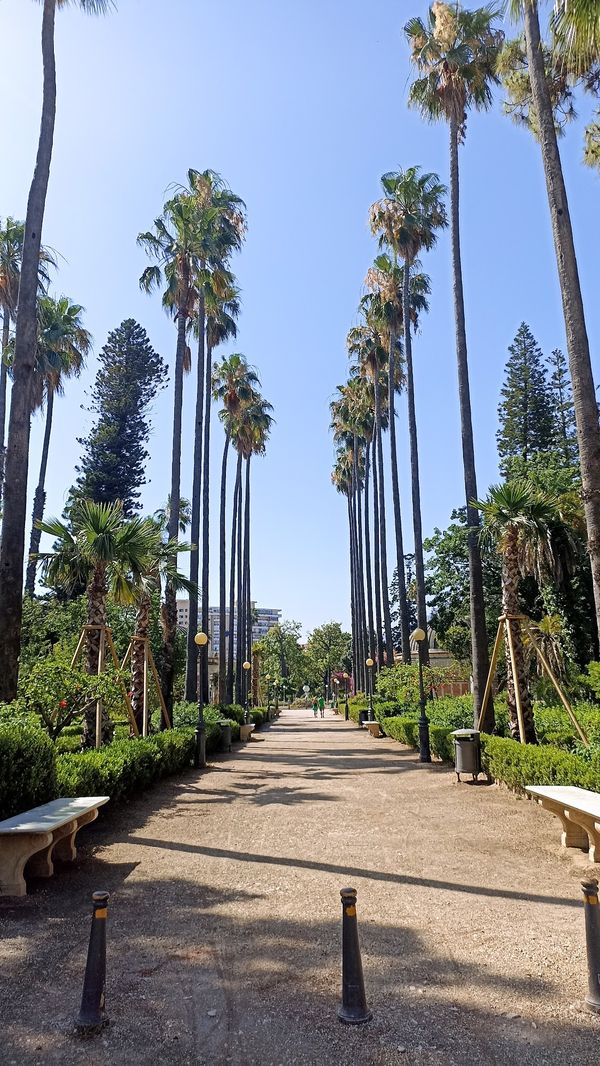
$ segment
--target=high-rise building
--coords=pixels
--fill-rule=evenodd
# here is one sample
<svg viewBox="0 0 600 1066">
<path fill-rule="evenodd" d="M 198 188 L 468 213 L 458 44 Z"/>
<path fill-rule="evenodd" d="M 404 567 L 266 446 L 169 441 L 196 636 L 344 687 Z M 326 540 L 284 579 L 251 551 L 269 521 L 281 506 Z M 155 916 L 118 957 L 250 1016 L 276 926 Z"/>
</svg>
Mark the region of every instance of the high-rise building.
<svg viewBox="0 0 600 1066">
<path fill-rule="evenodd" d="M 259 640 L 267 634 L 272 627 L 279 623 L 281 616 L 281 610 L 272 608 L 261 608 L 252 603 L 253 622 L 252 631 L 253 642 Z M 219 607 L 209 607 L 209 639 L 210 655 L 219 656 L 221 638 Z M 189 600 L 177 600 L 177 623 L 180 628 L 187 630 L 189 622 Z M 234 643 L 237 636 L 237 615 L 234 611 L 233 627 L 234 631 Z M 229 632 L 229 612 L 226 611 L 225 620 L 227 636 Z"/>
</svg>

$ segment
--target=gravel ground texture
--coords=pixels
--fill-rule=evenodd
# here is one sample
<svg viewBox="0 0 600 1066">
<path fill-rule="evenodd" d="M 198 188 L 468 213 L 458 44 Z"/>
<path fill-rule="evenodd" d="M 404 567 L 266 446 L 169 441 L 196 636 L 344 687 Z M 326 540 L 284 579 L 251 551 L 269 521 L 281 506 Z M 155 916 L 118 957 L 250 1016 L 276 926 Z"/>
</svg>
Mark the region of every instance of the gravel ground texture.
<svg viewBox="0 0 600 1066">
<path fill-rule="evenodd" d="M 230 755 L 216 757 L 207 772 L 190 772 L 123 807 L 107 808 L 98 822 L 82 831 L 77 863 L 60 868 L 50 881 L 31 881 L 26 899 L 0 899 L 0 1063 L 4 1066 L 337 1066 L 446 1066 L 452 1064 L 540 1066 L 596 1066 L 600 1060 L 600 1018 L 584 1009 L 587 980 L 581 878 L 597 871 L 581 852 L 561 850 L 558 822 L 531 802 L 488 784 L 456 783 L 456 774 L 438 765 L 422 766 L 413 754 L 387 738 L 376 740 L 328 711 L 323 721 L 310 712 L 285 710 L 277 722 Z M 107 1007 L 110 1023 L 98 1036 L 83 1039 L 75 1033 L 89 933 L 92 890 L 110 891 L 107 960 Z M 336 1019 L 340 993 L 341 887 L 358 889 L 358 917 L 366 991 L 374 1019 L 364 1026 L 344 1026 Z"/>
</svg>

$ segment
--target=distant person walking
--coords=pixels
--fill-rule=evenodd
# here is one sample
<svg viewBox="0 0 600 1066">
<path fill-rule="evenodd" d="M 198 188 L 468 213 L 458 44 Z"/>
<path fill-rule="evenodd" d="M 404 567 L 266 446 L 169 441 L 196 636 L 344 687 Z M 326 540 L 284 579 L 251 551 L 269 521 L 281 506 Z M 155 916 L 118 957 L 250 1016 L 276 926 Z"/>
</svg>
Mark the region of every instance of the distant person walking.
<svg viewBox="0 0 600 1066">
<path fill-rule="evenodd" d="M 316 697 L 315 698 L 313 702 L 313 709 L 314 717 L 317 718 L 318 714 L 318 701 Z"/>
<path fill-rule="evenodd" d="M 324 718 L 324 714 L 325 702 L 323 695 L 319 697 L 318 704 L 321 718 Z"/>
</svg>

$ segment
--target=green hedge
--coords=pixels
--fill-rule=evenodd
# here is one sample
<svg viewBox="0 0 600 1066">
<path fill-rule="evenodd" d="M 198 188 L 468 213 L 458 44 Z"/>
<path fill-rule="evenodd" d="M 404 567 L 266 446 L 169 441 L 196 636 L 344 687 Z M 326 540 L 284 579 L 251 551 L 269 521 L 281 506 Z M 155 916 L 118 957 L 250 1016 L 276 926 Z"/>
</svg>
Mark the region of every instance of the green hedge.
<svg viewBox="0 0 600 1066">
<path fill-rule="evenodd" d="M 0 727 L 0 820 L 44 803 L 56 796 L 55 753 L 53 744 L 47 734 L 35 726 L 4 723 Z"/>
<path fill-rule="evenodd" d="M 600 793 L 600 753 L 588 760 L 549 745 L 523 745 L 516 741 L 504 738 L 482 735 L 484 769 L 496 780 L 515 790 L 522 791 L 526 785 L 574 785 Z"/>
<path fill-rule="evenodd" d="M 419 748 L 419 728 L 418 719 L 410 716 L 389 717 L 380 723 L 386 735 L 400 742 L 414 748 Z M 446 727 L 430 724 L 429 732 L 431 752 L 443 761 L 454 762 L 454 742 L 451 736 L 452 729 Z"/>
</svg>

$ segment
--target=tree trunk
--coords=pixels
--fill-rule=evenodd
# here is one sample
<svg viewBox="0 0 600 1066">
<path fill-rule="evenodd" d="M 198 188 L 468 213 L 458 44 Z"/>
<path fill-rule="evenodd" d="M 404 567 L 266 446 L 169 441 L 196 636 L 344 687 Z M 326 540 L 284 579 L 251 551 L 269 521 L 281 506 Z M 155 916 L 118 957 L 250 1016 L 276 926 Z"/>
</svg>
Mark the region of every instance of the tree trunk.
<svg viewBox="0 0 600 1066">
<path fill-rule="evenodd" d="M 219 703 L 225 703 L 226 699 L 226 639 L 225 635 L 226 625 L 226 495 L 227 463 L 230 439 L 229 432 L 226 432 L 223 454 L 221 476 L 220 512 L 219 571 L 219 682 L 218 697 Z"/>
<path fill-rule="evenodd" d="M 9 341 L 10 331 L 10 313 L 6 307 L 3 314 L 2 341 L 2 353 L 0 365 L 0 504 L 1 506 L 3 492 L 5 459 L 6 455 L 5 440 L 6 415 L 7 376 L 6 353 Z"/>
<path fill-rule="evenodd" d="M 242 454 L 239 450 L 238 455 L 235 485 L 234 489 L 232 523 L 231 540 L 230 575 L 228 626 L 229 633 L 228 640 L 227 685 L 227 703 L 233 703 L 234 699 L 234 638 L 235 628 L 234 624 L 235 614 L 235 587 L 238 513 L 240 504 Z"/>
<path fill-rule="evenodd" d="M 380 387 L 378 376 L 376 374 L 375 387 L 376 430 L 375 434 L 376 452 L 376 459 L 378 463 L 378 483 L 380 534 L 380 555 L 382 604 L 385 638 L 386 664 L 392 667 L 394 662 L 388 575 L 387 564 L 387 545 L 383 451 L 381 428 L 381 410 Z"/>
<path fill-rule="evenodd" d="M 30 538 L 29 557 L 26 575 L 25 592 L 28 596 L 34 597 L 37 563 L 36 556 L 39 550 L 41 535 L 41 530 L 36 526 L 43 518 L 46 497 L 45 488 L 45 482 L 53 415 L 54 391 L 50 386 L 47 393 L 47 400 L 45 426 L 39 476 L 38 484 L 35 492 L 32 513 L 32 526 Z"/>
<path fill-rule="evenodd" d="M 185 699 L 192 702 L 197 698 L 198 676 L 198 648 L 194 639 L 198 629 L 198 619 L 200 531 L 202 470 L 203 429 L 205 382 L 205 318 L 204 297 L 202 293 L 199 298 L 198 319 L 198 350 L 193 465 L 193 476 L 191 510 L 191 538 L 192 550 L 190 554 L 190 580 L 197 590 L 189 593 L 189 619 L 187 639 Z"/>
<path fill-rule="evenodd" d="M 470 609 L 474 710 L 474 724 L 478 724 L 489 668 L 488 638 L 486 624 L 481 554 L 478 535 L 480 520 L 479 512 L 473 503 L 478 497 L 477 488 L 470 392 L 460 240 L 458 133 L 458 124 L 453 118 L 450 123 L 450 192 L 453 281 L 456 342 L 463 465 L 467 514 L 470 592 Z M 486 733 L 492 733 L 495 725 L 493 702 L 490 697 L 482 727 Z"/>
<path fill-rule="evenodd" d="M 351 632 L 352 640 L 352 668 L 355 690 L 360 689 L 359 670 L 359 655 L 357 637 L 356 615 L 355 592 L 355 570 L 354 547 L 353 522 L 351 496 L 349 490 L 347 496 L 349 547 L 350 577 Z"/>
<path fill-rule="evenodd" d="M 373 526 L 374 560 L 375 608 L 376 646 L 373 650 L 373 657 L 379 668 L 384 662 L 384 652 L 382 630 L 381 576 L 380 561 L 380 533 L 379 510 L 378 471 L 376 444 L 376 428 L 374 434 L 372 443 L 373 455 L 372 469 L 373 481 Z"/>
<path fill-rule="evenodd" d="M 178 315 L 177 343 L 175 364 L 171 480 L 168 531 L 169 540 L 178 539 L 179 534 L 180 500 L 182 415 L 183 393 L 183 375 L 187 320 L 181 308 Z M 169 717 L 172 722 L 174 673 L 175 665 L 175 648 L 177 621 L 176 590 L 169 579 L 166 584 L 164 611 L 162 613 L 163 643 L 162 648 L 162 689 Z"/>
<path fill-rule="evenodd" d="M 0 701 L 8 702 L 16 698 L 21 638 L 23 570 L 26 520 L 28 463 L 29 458 L 31 382 L 34 370 L 37 336 L 37 299 L 40 246 L 53 143 L 56 106 L 56 83 L 54 45 L 55 0 L 44 0 L 42 20 L 43 94 L 41 124 L 35 168 L 28 198 L 19 292 L 6 463 L 2 537 L 0 549 Z"/>
<path fill-rule="evenodd" d="M 106 608 L 107 586 L 105 564 L 99 564 L 95 568 L 87 589 L 87 624 L 91 626 L 107 626 Z M 100 629 L 87 630 L 84 646 L 85 668 L 87 673 L 94 676 L 98 675 L 101 639 Z M 94 703 L 84 712 L 83 747 L 92 749 L 95 745 L 96 731 L 96 711 Z M 102 707 L 101 739 L 103 744 L 111 742 L 115 730 L 106 709 Z M 105 644 L 105 656 L 108 651 Z"/>
<path fill-rule="evenodd" d="M 244 605 L 245 623 L 244 639 L 245 647 L 245 657 L 247 661 L 252 662 L 252 619 L 251 594 L 250 537 L 251 532 L 250 523 L 251 516 L 250 503 L 250 462 L 251 458 L 249 454 L 246 459 L 245 509 L 244 532 L 244 589 L 245 601 Z M 250 678 L 250 671 L 245 671 L 245 691 L 247 694 Z"/>
<path fill-rule="evenodd" d="M 350 530 L 352 550 L 353 579 L 354 583 L 354 619 L 356 654 L 357 674 L 360 682 L 363 674 L 366 655 L 363 638 L 363 620 L 361 604 L 360 575 L 357 511 L 357 495 L 354 483 L 349 499 L 350 503 L 350 519 L 351 523 Z"/>
<path fill-rule="evenodd" d="M 362 502 L 358 458 L 358 439 L 354 436 L 353 460 L 355 495 L 356 540 L 357 548 L 357 588 L 358 600 L 360 653 L 363 663 L 367 657 L 367 644 L 364 575 L 363 529 Z"/>
<path fill-rule="evenodd" d="M 425 594 L 423 549 L 420 490 L 418 445 L 412 355 L 412 343 L 410 323 L 410 264 L 405 261 L 403 292 L 403 309 L 408 411 L 411 470 L 411 486 L 417 603 L 417 617 L 418 625 L 427 635 L 428 631 Z M 422 652 L 422 663 L 429 666 L 429 643 L 427 638 L 423 643 Z"/>
<path fill-rule="evenodd" d="M 210 425 L 212 386 L 212 348 L 207 344 L 205 376 L 203 464 L 202 477 L 202 561 L 201 615 L 203 631 L 209 635 L 209 542 L 210 472 Z M 209 701 L 208 654 L 201 657 L 201 684 L 203 700 L 206 705 Z"/>
<path fill-rule="evenodd" d="M 519 623 L 513 623 L 511 628 L 517 677 L 513 677 L 509 640 L 505 634 L 505 650 L 507 677 L 507 701 L 510 731 L 513 738 L 522 740 L 527 743 L 537 744 L 522 639 Z M 520 614 L 518 595 L 519 576 L 518 561 L 517 531 L 509 526 L 505 534 L 502 558 L 502 597 L 503 615 L 511 616 Z M 524 726 L 525 738 L 520 738 L 515 688 L 518 682 L 519 688 Z"/>
<path fill-rule="evenodd" d="M 136 638 L 145 638 L 133 641 L 131 657 L 131 702 L 133 712 L 140 735 L 142 735 L 143 725 L 144 691 L 145 659 L 145 641 L 148 637 L 151 602 L 150 596 L 143 595 L 139 602 L 136 614 L 135 633 Z"/>
<path fill-rule="evenodd" d="M 402 659 L 404 663 L 411 663 L 410 634 L 410 623 L 405 574 L 403 537 L 398 469 L 395 415 L 395 347 L 396 339 L 392 330 L 390 332 L 388 388 L 389 424 L 390 436 L 390 452 L 396 555 L 398 590 L 398 605 L 401 635 L 401 645 Z"/>
<path fill-rule="evenodd" d="M 238 506 L 237 555 L 237 585 L 236 596 L 237 600 L 236 607 L 237 624 L 236 639 L 236 703 L 243 704 L 243 684 L 242 677 L 244 620 L 243 615 L 243 487 L 240 473 L 240 485 Z"/>
<path fill-rule="evenodd" d="M 368 625 L 367 632 L 367 652 L 370 657 L 375 657 L 375 646 L 373 616 L 373 598 L 372 579 L 369 498 L 370 462 L 371 445 L 368 439 L 365 443 L 365 467 L 364 490 L 364 512 L 365 534 L 365 563 Z"/>
<path fill-rule="evenodd" d="M 524 25 L 533 101 L 540 128 L 540 139 L 562 299 L 576 422 L 588 539 L 587 546 L 591 564 L 597 628 L 600 633 L 600 437 L 597 402 L 590 358 L 589 345 L 569 208 L 553 116 L 549 87 L 546 79 L 540 41 L 540 32 L 537 3 L 531 0 L 524 7 Z"/>
</svg>

